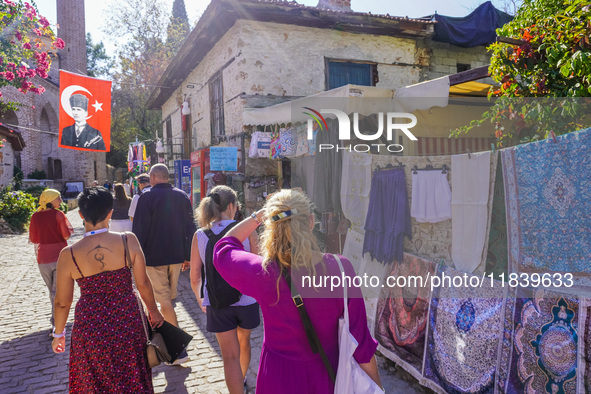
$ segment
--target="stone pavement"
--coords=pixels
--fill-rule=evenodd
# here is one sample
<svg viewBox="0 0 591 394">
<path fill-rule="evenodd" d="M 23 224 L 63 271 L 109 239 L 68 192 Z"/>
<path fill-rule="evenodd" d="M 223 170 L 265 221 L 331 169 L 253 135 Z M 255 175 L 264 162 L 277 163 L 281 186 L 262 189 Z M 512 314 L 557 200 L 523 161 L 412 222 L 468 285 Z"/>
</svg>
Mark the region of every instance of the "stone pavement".
<svg viewBox="0 0 591 394">
<path fill-rule="evenodd" d="M 0 393 L 66 393 L 68 385 L 68 350 L 61 355 L 54 354 L 51 348 L 49 316 L 51 311 L 47 290 L 40 276 L 34 256 L 33 246 L 28 243 L 28 234 L 18 235 L 0 235 L 0 271 L 2 275 L 0 282 L 0 314 L 2 321 L 0 332 Z M 181 274 L 176 308 L 180 326 L 194 337 L 188 349 L 190 361 L 182 366 L 159 366 L 153 370 L 154 389 L 158 393 L 226 393 L 220 350 L 214 335 L 207 332 L 205 315 L 200 310 L 190 287 L 188 272 Z M 388 393 L 416 393 L 427 392 L 413 378 L 383 358 L 379 358 L 381 377 Z M 252 361 L 248 376 L 250 392 L 254 393 L 256 374 L 263 336 L 262 325 L 252 333 Z M 70 243 L 81 238 L 84 232 L 77 209 L 67 214 L 76 232 Z M 67 329 L 71 332 L 75 303 L 80 295 L 76 285 L 75 297 L 70 314 Z"/>
</svg>

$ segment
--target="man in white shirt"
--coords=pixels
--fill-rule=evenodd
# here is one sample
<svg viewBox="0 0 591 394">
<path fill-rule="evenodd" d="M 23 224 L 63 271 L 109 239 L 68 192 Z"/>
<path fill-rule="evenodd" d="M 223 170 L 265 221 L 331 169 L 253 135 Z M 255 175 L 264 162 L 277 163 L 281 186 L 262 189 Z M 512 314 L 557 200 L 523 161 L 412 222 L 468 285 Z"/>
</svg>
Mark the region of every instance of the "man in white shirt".
<svg viewBox="0 0 591 394">
<path fill-rule="evenodd" d="M 142 193 L 151 189 L 149 174 L 144 174 L 137 175 L 136 180 L 140 189 L 139 193 L 134 195 L 128 211 L 129 216 L 132 221 L 135 214 L 136 209 L 139 198 Z"/>
</svg>

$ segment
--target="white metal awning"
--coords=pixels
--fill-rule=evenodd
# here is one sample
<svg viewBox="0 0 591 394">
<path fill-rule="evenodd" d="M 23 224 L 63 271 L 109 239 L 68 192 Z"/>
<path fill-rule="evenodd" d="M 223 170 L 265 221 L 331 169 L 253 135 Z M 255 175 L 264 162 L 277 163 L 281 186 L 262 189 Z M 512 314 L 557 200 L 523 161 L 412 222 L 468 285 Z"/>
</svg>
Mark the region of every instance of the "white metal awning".
<svg viewBox="0 0 591 394">
<path fill-rule="evenodd" d="M 327 91 L 264 108 L 252 109 L 248 108 L 244 110 L 243 119 L 244 125 L 267 125 L 305 122 L 309 117 L 307 108 L 317 109 L 326 108 L 339 110 L 349 114 L 354 112 L 364 116 L 368 116 L 380 112 L 412 112 L 418 109 L 426 109 L 436 106 L 447 107 L 449 92 L 449 77 L 440 78 L 395 90 L 368 86 L 348 85 Z"/>
</svg>

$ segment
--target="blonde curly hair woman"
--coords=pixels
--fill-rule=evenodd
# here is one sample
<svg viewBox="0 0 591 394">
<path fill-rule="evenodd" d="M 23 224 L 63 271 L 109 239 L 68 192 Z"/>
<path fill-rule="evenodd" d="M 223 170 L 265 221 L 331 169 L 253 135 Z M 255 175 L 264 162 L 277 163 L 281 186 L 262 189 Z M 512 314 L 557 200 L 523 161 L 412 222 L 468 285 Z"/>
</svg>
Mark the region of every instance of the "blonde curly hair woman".
<svg viewBox="0 0 591 394">
<path fill-rule="evenodd" d="M 319 288 L 301 289 L 302 282 L 297 280 L 305 275 L 342 276 L 334 255 L 322 254 L 313 234 L 314 220 L 309 199 L 301 191 L 283 190 L 270 197 L 263 209 L 255 213 L 230 230 L 217 244 L 214 251 L 214 265 L 227 282 L 244 294 L 252 296 L 260 304 L 264 321 L 264 337 L 257 379 L 257 394 L 276 393 L 334 393 L 334 384 L 319 354 L 312 351 L 304 326 L 291 296 L 291 292 L 284 273 L 288 273 L 294 278 L 292 282 L 302 294 L 306 310 L 331 366 L 335 372 L 338 362 L 338 321 L 344 311 L 342 291 Z M 377 384 L 381 386 L 374 354 L 377 344 L 368 331 L 364 302 L 359 288 L 350 288 L 348 305 L 351 332 L 359 344 L 354 356 L 362 368 Z M 241 243 L 264 221 L 265 227 L 261 240 L 262 257 L 245 251 Z M 355 273 L 350 262 L 341 256 L 346 275 L 353 277 Z"/>
</svg>

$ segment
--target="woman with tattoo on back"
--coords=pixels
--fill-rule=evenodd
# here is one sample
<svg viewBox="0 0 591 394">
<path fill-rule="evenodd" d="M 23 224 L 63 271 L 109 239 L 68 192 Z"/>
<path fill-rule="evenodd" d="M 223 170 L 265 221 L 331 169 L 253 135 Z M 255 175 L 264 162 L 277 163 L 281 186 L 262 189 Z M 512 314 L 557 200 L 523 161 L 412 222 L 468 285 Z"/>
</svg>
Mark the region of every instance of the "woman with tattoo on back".
<svg viewBox="0 0 591 394">
<path fill-rule="evenodd" d="M 70 347 L 69 374 L 69 393 L 113 392 L 153 393 L 152 378 L 145 351 L 146 340 L 137 299 L 132 286 L 132 274 L 135 280 L 138 291 L 148 310 L 148 319 L 153 328 L 160 326 L 164 320 L 155 303 L 152 286 L 146 272 L 144 256 L 138 241 L 133 233 L 110 233 L 108 227 L 113 208 L 113 196 L 105 187 L 92 187 L 84 190 L 77 198 L 81 216 L 85 221 L 85 237 L 61 251 L 57 266 L 57 291 L 55 299 L 55 330 L 52 345 L 54 352 L 61 353 L 65 351 L 66 324 L 73 298 L 74 282 L 80 287 L 81 297 L 76 305 Z"/>
</svg>

